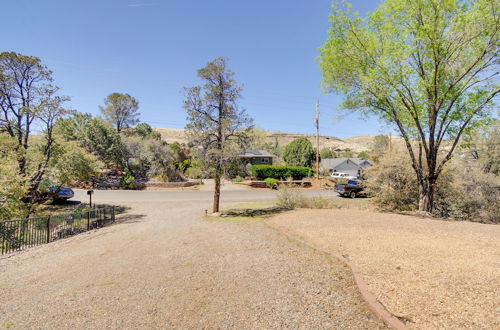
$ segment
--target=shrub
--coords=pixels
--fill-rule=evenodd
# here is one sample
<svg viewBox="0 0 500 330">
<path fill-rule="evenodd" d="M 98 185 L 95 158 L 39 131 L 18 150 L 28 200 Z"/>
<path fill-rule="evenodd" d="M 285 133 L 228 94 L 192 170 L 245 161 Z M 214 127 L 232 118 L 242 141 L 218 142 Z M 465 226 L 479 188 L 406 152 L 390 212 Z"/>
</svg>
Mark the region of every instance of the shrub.
<svg viewBox="0 0 500 330">
<path fill-rule="evenodd" d="M 280 166 L 267 165 L 252 165 L 252 176 L 260 178 L 264 178 L 285 179 L 291 177 L 294 179 L 301 179 L 307 177 L 311 175 L 311 169 L 307 167 Z"/>
<path fill-rule="evenodd" d="M 406 153 L 395 152 L 388 153 L 381 157 L 378 163 L 368 168 L 365 173 L 368 178 L 366 182 L 368 195 L 374 196 L 374 201 L 380 208 L 385 210 L 412 211 L 418 209 L 419 191 L 415 173 L 412 168 L 409 156 Z"/>
<path fill-rule="evenodd" d="M 295 188 L 290 185 L 285 184 L 280 187 L 278 191 L 277 196 L 278 201 L 277 204 L 282 207 L 289 209 L 293 209 L 299 207 L 304 198 L 303 194 L 296 188 Z"/>
<path fill-rule="evenodd" d="M 299 202 L 299 203 L 298 207 L 302 208 L 315 209 L 330 209 L 339 208 L 339 207 L 334 201 L 332 198 L 326 198 L 322 196 L 315 196 L 313 197 L 305 198 Z"/>
<path fill-rule="evenodd" d="M 500 184 L 500 177 L 492 173 L 485 173 L 479 161 L 475 160 L 470 161 L 463 158 L 455 158 L 445 167 L 436 184 L 433 213 L 441 217 L 480 222 L 499 223 L 500 193 L 497 188 Z M 373 200 L 381 209 L 403 211 L 412 211 L 418 209 L 419 189 L 408 155 L 394 151 L 384 154 L 376 165 L 369 168 L 366 172 L 368 176 L 367 185 L 367 191 L 374 196 Z"/>
<path fill-rule="evenodd" d="M 246 163 L 241 160 L 237 159 L 235 159 L 225 165 L 224 169 L 224 173 L 226 177 L 231 178 L 240 177 L 244 177 L 248 176 L 247 168 Z"/>
<path fill-rule="evenodd" d="M 232 181 L 237 183 L 245 181 L 244 180 L 244 179 L 240 177 L 235 177 L 237 178 L 233 178 Z"/>
<path fill-rule="evenodd" d="M 500 223 L 500 192 L 497 187 L 500 186 L 500 177 L 491 173 L 484 173 L 479 167 L 477 161 L 472 164 L 464 164 L 462 160 L 454 160 L 442 174 L 438 181 L 438 184 L 435 195 L 435 200 L 433 213 L 439 216 L 452 218 L 462 220 L 476 221 L 490 223 Z"/>
<path fill-rule="evenodd" d="M 186 177 L 187 177 L 191 179 L 202 179 L 207 178 L 207 175 L 205 170 L 200 167 L 196 164 L 188 168 L 185 173 Z"/>
<path fill-rule="evenodd" d="M 300 190 L 288 184 L 280 185 L 277 195 L 278 203 L 277 201 L 278 206 L 289 209 L 301 208 L 316 209 L 334 209 L 339 207 L 332 198 L 327 198 L 320 196 L 311 197 L 307 198 L 302 194 Z"/>
<path fill-rule="evenodd" d="M 276 179 L 272 178 L 267 178 L 264 180 L 267 186 L 268 187 L 273 189 L 277 188 L 278 182 L 280 182 Z"/>
<path fill-rule="evenodd" d="M 125 169 L 125 173 L 124 174 L 120 180 L 120 187 L 124 189 L 135 189 L 135 179 L 132 175 L 128 169 Z"/>
</svg>

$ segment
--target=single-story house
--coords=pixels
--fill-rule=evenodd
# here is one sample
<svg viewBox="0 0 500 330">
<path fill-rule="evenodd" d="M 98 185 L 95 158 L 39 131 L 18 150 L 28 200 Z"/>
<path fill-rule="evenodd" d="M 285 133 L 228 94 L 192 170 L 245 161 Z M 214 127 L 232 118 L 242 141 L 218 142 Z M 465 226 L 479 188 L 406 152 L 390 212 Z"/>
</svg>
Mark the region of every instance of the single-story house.
<svg viewBox="0 0 500 330">
<path fill-rule="evenodd" d="M 320 170 L 324 175 L 328 175 L 332 173 L 337 172 L 346 173 L 353 176 L 360 177 L 363 169 L 368 167 L 372 165 L 370 162 L 362 158 L 332 158 L 321 160 Z"/>
<path fill-rule="evenodd" d="M 270 153 L 264 150 L 245 150 L 243 153 L 239 154 L 239 157 L 244 160 L 253 165 L 272 165 L 273 161 L 273 155 Z"/>
</svg>

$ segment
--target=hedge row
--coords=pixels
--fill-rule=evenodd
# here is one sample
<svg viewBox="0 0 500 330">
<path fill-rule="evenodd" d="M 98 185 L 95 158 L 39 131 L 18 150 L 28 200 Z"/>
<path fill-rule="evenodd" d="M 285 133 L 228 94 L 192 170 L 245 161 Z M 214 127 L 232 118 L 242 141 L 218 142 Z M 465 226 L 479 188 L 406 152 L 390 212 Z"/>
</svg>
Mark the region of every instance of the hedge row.
<svg viewBox="0 0 500 330">
<path fill-rule="evenodd" d="M 311 169 L 307 167 L 281 166 L 263 165 L 252 165 L 252 176 L 263 179 L 267 178 L 282 179 L 286 179 L 290 177 L 296 180 L 302 179 L 311 175 Z"/>
</svg>

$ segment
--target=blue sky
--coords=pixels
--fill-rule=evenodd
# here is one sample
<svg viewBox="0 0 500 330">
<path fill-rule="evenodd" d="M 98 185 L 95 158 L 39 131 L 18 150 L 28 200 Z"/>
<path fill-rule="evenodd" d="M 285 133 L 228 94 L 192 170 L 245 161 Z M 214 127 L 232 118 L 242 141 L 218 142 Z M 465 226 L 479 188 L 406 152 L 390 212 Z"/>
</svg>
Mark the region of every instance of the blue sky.
<svg viewBox="0 0 500 330">
<path fill-rule="evenodd" d="M 129 93 L 139 100 L 142 120 L 158 127 L 184 128 L 186 115 L 182 108 L 183 88 L 199 84 L 196 71 L 218 56 L 227 57 L 238 82 L 244 85 L 242 105 L 255 120 L 255 124 L 265 129 L 302 133 L 314 133 L 314 109 L 316 100 L 320 99 L 321 121 L 321 134 L 342 137 L 386 132 L 386 128 L 373 118 L 363 119 L 357 113 L 340 118 L 334 110 L 342 98 L 335 95 L 324 95 L 320 87 L 321 77 L 316 60 L 318 49 L 326 39 L 330 0 L 254 0 L 250 1 L 234 0 L 48 0 L 40 1 L 17 0 L 3 1 L 0 28 L 3 32 L 0 51 L 14 51 L 27 55 L 38 56 L 53 71 L 56 84 L 62 88 L 62 93 L 71 97 L 70 106 L 79 111 L 99 114 L 98 107 L 106 96 L 113 92 Z M 376 7 L 379 0 L 352 0 L 353 7 L 363 13 Z"/>
</svg>

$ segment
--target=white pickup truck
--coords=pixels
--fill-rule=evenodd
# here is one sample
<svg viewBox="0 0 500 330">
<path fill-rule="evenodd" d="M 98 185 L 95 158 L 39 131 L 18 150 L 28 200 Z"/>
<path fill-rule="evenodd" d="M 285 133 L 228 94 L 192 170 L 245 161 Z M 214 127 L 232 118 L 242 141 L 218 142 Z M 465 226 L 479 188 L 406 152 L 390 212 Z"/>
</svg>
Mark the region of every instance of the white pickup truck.
<svg viewBox="0 0 500 330">
<path fill-rule="evenodd" d="M 338 172 L 332 172 L 330 176 L 335 179 L 355 180 L 357 179 L 357 177 L 350 175 L 346 173 Z"/>
</svg>

